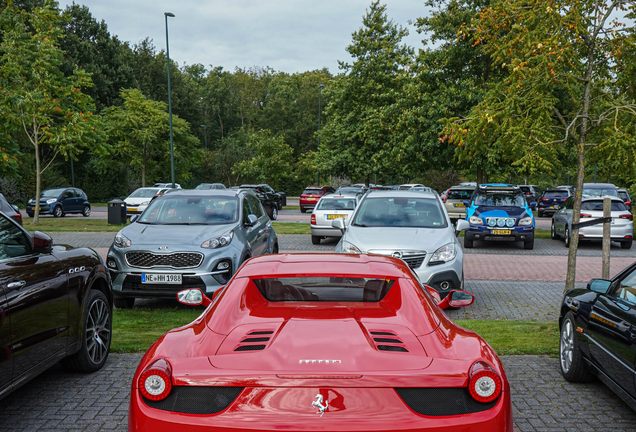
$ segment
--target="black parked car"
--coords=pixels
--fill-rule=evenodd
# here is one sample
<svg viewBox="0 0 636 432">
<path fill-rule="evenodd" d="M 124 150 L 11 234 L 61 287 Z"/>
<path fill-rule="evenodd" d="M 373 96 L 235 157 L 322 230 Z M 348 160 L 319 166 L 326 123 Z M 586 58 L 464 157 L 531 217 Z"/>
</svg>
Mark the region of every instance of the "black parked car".
<svg viewBox="0 0 636 432">
<path fill-rule="evenodd" d="M 106 361 L 110 347 L 112 326 L 112 294 L 110 277 L 105 266 L 97 253 L 87 248 L 75 249 L 65 246 L 52 246 L 51 237 L 36 231 L 31 235 L 7 216 L 0 214 L 0 399 L 49 367 L 59 362 L 72 371 L 92 372 L 101 368 Z"/>
<path fill-rule="evenodd" d="M 276 220 L 278 213 L 286 203 L 286 194 L 283 192 L 275 192 L 273 188 L 266 184 L 253 185 L 245 184 L 240 186 L 241 189 L 251 189 L 256 195 L 265 209 L 271 220 Z"/>
<path fill-rule="evenodd" d="M 537 203 L 542 194 L 543 190 L 536 185 L 519 185 L 519 186 L 524 194 L 528 203 L 534 202 Z M 536 210 L 536 204 L 532 209 L 532 210 Z"/>
<path fill-rule="evenodd" d="M 0 192 L 0 211 L 6 215 L 12 218 L 21 225 L 23 224 L 22 216 L 17 206 L 10 204 L 4 197 Z"/>
<path fill-rule="evenodd" d="M 594 279 L 589 282 L 586 289 L 575 289 L 567 292 L 564 297 L 559 320 L 561 336 L 560 341 L 560 365 L 563 376 L 570 382 L 584 382 L 590 380 L 594 374 L 636 411 L 636 352 L 635 348 L 636 330 L 636 264 L 632 264 L 611 280 Z"/>
<path fill-rule="evenodd" d="M 544 191 L 537 205 L 538 209 L 538 216 L 542 217 L 546 214 L 552 214 L 558 211 L 559 209 L 570 196 L 571 194 L 568 189 L 558 189 L 548 189 Z"/>
<path fill-rule="evenodd" d="M 75 213 L 79 213 L 86 217 L 90 216 L 91 210 L 91 206 L 85 193 L 81 190 L 77 188 L 53 188 L 42 191 L 40 195 L 40 215 L 47 214 L 51 214 L 55 217 L 62 217 L 66 214 Z M 26 211 L 29 217 L 33 217 L 35 210 L 36 199 L 35 197 L 27 202 Z"/>
</svg>

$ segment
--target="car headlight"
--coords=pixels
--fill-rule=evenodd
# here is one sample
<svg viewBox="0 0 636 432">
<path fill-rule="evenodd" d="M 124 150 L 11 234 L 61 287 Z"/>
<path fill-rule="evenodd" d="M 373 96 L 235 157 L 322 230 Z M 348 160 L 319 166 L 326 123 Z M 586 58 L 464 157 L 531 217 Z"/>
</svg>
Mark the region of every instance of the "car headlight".
<svg viewBox="0 0 636 432">
<path fill-rule="evenodd" d="M 519 219 L 518 225 L 523 226 L 527 226 L 532 225 L 533 221 L 534 220 L 530 217 L 526 217 L 520 220 Z"/>
<path fill-rule="evenodd" d="M 436 250 L 429 261 L 428 265 L 448 262 L 452 260 L 456 257 L 457 251 L 456 244 L 453 242 L 445 245 Z"/>
<path fill-rule="evenodd" d="M 225 246 L 229 245 L 233 238 L 233 231 L 230 232 L 221 236 L 210 239 L 202 243 L 201 246 L 203 248 L 214 249 Z"/>
<path fill-rule="evenodd" d="M 469 223 L 476 225 L 483 225 L 483 223 L 482 219 L 478 216 L 471 216 L 469 219 Z"/>
<path fill-rule="evenodd" d="M 150 204 L 150 201 L 146 201 L 144 202 L 143 202 L 139 205 L 142 206 L 146 206 Z"/>
<path fill-rule="evenodd" d="M 45 201 L 47 202 L 45 203 L 50 204 L 54 203 L 58 200 L 54 199 L 49 199 Z"/>
<path fill-rule="evenodd" d="M 115 238 L 114 241 L 114 245 L 119 248 L 126 248 L 131 246 L 131 240 L 127 238 L 127 237 L 120 233 L 118 233 Z"/>
<path fill-rule="evenodd" d="M 342 252 L 345 253 L 362 253 L 360 249 L 356 246 L 346 241 L 343 241 L 342 246 Z"/>
</svg>

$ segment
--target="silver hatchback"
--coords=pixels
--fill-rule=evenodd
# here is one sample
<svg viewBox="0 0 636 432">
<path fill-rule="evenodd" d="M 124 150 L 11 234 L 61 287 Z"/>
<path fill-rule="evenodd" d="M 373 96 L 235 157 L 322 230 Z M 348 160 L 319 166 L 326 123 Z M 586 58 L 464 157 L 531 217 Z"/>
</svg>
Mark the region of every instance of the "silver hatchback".
<svg viewBox="0 0 636 432">
<path fill-rule="evenodd" d="M 322 197 L 312 212 L 310 225 L 312 244 L 320 244 L 322 238 L 337 237 L 343 236 L 340 230 L 332 226 L 332 221 L 341 217 L 347 224 L 352 215 L 361 195 L 355 194 L 337 195 L 339 194 L 329 194 Z"/>
<path fill-rule="evenodd" d="M 611 206 L 611 216 L 610 235 L 612 241 L 620 242 L 622 249 L 630 249 L 633 241 L 633 216 L 623 201 L 617 197 L 611 196 L 612 201 Z M 570 196 L 561 207 L 552 217 L 551 232 L 551 239 L 563 238 L 565 242 L 566 247 L 569 247 L 573 216 L 574 200 L 574 196 Z M 603 217 L 603 197 L 595 196 L 583 196 L 581 205 L 580 222 L 588 221 L 593 219 Z M 585 227 L 579 229 L 579 240 L 595 240 L 600 241 L 603 237 L 603 224 L 598 224 Z"/>
<path fill-rule="evenodd" d="M 120 230 L 108 252 L 107 263 L 113 282 L 114 304 L 119 308 L 131 308 L 136 298 L 176 298 L 176 293 L 187 288 L 199 288 L 209 294 L 226 284 L 241 264 L 250 257 L 278 252 L 278 240 L 270 220 L 253 192 L 244 190 L 179 190 L 156 198 L 140 216 L 133 216 L 131 224 Z"/>
<path fill-rule="evenodd" d="M 443 298 L 451 289 L 462 289 L 464 284 L 462 248 L 457 240 L 455 230 L 438 194 L 429 192 L 393 191 L 373 191 L 364 196 L 347 225 L 340 218 L 332 222 L 333 226 L 343 230 L 344 234 L 334 251 L 342 253 L 363 253 L 385 255 L 401 258 L 407 263 L 422 282 L 436 289 Z M 458 223 L 458 230 L 470 228 L 468 222 L 461 219 Z"/>
</svg>

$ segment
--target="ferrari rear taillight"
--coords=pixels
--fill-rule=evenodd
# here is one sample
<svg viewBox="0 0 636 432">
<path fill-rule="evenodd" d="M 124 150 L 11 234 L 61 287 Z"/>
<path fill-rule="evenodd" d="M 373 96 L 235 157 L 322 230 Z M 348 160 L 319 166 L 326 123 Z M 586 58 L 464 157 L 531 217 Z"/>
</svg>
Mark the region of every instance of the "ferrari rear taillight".
<svg viewBox="0 0 636 432">
<path fill-rule="evenodd" d="M 311 216 L 311 225 L 316 225 L 316 217 L 313 213 Z"/>
<path fill-rule="evenodd" d="M 630 219 L 628 220 L 633 221 L 633 215 L 631 214 L 623 214 L 625 215 L 620 215 L 619 218 L 626 219 Z"/>
<path fill-rule="evenodd" d="M 146 399 L 153 401 L 159 401 L 165 399 L 170 393 L 172 389 L 172 380 L 170 364 L 165 359 L 160 359 L 155 362 L 142 373 L 139 379 L 139 390 Z"/>
<path fill-rule="evenodd" d="M 491 402 L 497 399 L 502 391 L 502 381 L 498 374 L 493 369 L 490 365 L 480 361 L 473 364 L 469 373 L 468 389 L 471 396 L 477 401 L 483 403 Z"/>
</svg>

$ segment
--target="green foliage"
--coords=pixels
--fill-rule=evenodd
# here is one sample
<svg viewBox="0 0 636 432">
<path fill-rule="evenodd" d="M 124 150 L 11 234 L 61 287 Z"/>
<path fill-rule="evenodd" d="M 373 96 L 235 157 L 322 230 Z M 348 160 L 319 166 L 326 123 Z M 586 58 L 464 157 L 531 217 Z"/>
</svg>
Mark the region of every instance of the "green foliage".
<svg viewBox="0 0 636 432">
<path fill-rule="evenodd" d="M 149 100 L 138 89 L 126 89 L 121 91 L 121 97 L 124 102 L 122 107 L 113 106 L 103 111 L 103 116 L 107 126 L 113 154 L 123 160 L 127 160 L 130 165 L 141 171 L 142 186 L 146 186 L 146 179 L 151 178 L 155 180 L 168 179 L 170 174 L 169 121 L 166 104 Z M 198 164 L 203 157 L 203 152 L 198 148 L 200 144 L 198 139 L 190 133 L 189 124 L 175 115 L 172 120 L 173 126 L 175 165 L 175 174 L 181 181 L 190 179 L 192 169 Z"/>
<path fill-rule="evenodd" d="M 276 190 L 280 190 L 280 182 L 291 175 L 293 149 L 285 142 L 283 137 L 279 135 L 273 135 L 269 130 L 261 130 L 249 134 L 246 150 L 252 156 L 234 165 L 233 172 L 253 183 L 267 183 Z"/>
<path fill-rule="evenodd" d="M 344 75 L 332 80 L 325 92 L 330 101 L 326 110 L 327 124 L 321 132 L 321 136 L 322 170 L 334 173 L 345 173 L 352 177 L 369 179 L 376 173 L 388 170 L 399 170 L 405 156 L 401 146 L 396 146 L 397 126 L 399 114 L 398 102 L 411 76 L 408 69 L 413 57 L 413 50 L 400 42 L 409 32 L 388 19 L 385 6 L 376 1 L 370 7 L 363 19 L 363 27 L 353 34 L 353 41 L 346 49 L 353 58 L 353 64 L 340 63 Z"/>
<path fill-rule="evenodd" d="M 63 58 L 63 51 L 57 46 L 62 33 L 55 1 L 46 1 L 42 7 L 37 7 L 30 13 L 9 4 L 0 14 L 0 26 L 3 30 L 0 64 L 0 102 L 5 120 L 14 128 L 21 128 L 33 147 L 36 163 L 36 206 L 39 206 L 40 177 L 60 152 L 66 158 L 78 155 L 85 147 L 96 153 L 103 153 L 105 149 L 101 141 L 100 119 L 91 112 L 94 108 L 92 99 L 81 90 L 93 86 L 90 77 L 82 70 L 75 68 L 71 76 L 65 77 L 60 68 Z M 42 168 L 40 159 L 41 148 L 50 147 L 53 153 L 47 165 Z M 39 212 L 36 211 L 33 223 L 37 225 Z"/>
</svg>

